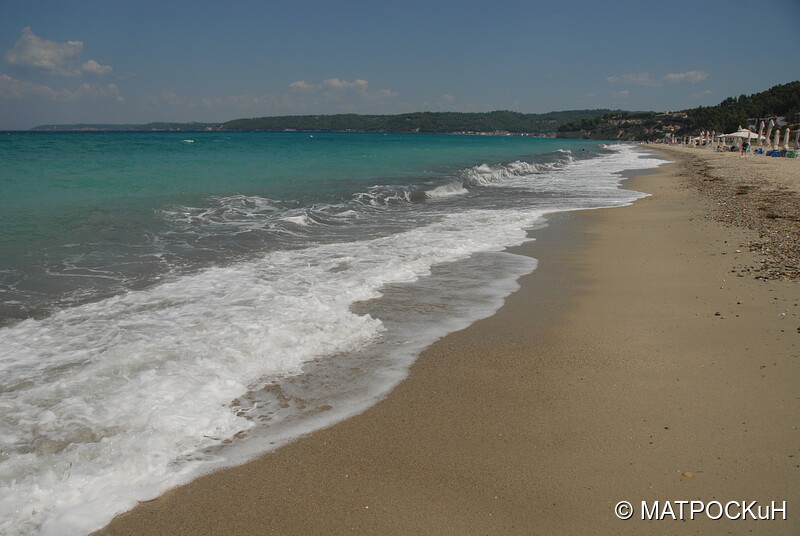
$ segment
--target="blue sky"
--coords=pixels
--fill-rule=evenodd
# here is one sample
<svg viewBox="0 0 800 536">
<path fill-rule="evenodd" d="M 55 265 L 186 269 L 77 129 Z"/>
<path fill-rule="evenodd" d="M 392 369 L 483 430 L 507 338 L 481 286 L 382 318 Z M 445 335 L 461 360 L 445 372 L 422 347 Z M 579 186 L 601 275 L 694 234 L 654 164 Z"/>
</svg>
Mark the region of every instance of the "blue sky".
<svg viewBox="0 0 800 536">
<path fill-rule="evenodd" d="M 664 110 L 716 104 L 728 96 L 753 93 L 800 78 L 800 0 L 742 1 L 540 1 L 536 0 L 448 1 L 254 1 L 0 0 L 0 129 L 25 129 L 44 123 L 144 123 L 154 121 L 215 121 L 273 115 L 336 113 L 395 113 L 430 110 L 479 111 L 506 109 L 530 113 L 589 108 Z"/>
</svg>

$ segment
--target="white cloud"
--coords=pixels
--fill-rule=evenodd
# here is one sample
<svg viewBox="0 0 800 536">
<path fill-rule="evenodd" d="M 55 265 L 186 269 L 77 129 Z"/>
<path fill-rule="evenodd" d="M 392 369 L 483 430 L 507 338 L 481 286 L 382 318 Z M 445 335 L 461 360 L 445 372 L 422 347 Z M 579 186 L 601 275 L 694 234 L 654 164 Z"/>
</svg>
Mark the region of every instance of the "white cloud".
<svg viewBox="0 0 800 536">
<path fill-rule="evenodd" d="M 76 90 L 62 89 L 54 89 L 47 86 L 15 79 L 5 74 L 0 74 L 0 99 L 11 100 L 41 99 L 56 102 L 74 102 L 80 100 L 114 100 L 118 102 L 124 102 L 124 98 L 120 95 L 119 88 L 114 84 L 110 84 L 105 87 L 93 84 L 81 84 Z"/>
<path fill-rule="evenodd" d="M 89 60 L 82 65 L 82 71 L 88 73 L 100 75 L 105 74 L 109 74 L 114 69 L 110 66 L 102 65 L 94 60 Z"/>
<path fill-rule="evenodd" d="M 323 81 L 319 84 L 310 84 L 302 80 L 296 81 L 290 84 L 290 88 L 296 92 L 306 94 L 318 96 L 324 100 L 339 101 L 355 98 L 361 101 L 372 101 L 397 97 L 399 94 L 388 89 L 384 89 L 373 91 L 369 90 L 369 81 L 362 79 L 357 79 L 352 82 L 336 78 L 331 78 Z"/>
<path fill-rule="evenodd" d="M 397 93 L 388 89 L 370 90 L 368 81 L 361 79 L 351 81 L 335 78 L 330 78 L 315 84 L 300 79 L 289 84 L 289 90 L 281 94 L 261 93 L 246 93 L 223 96 L 210 96 L 194 98 L 168 91 L 164 91 L 145 95 L 143 101 L 149 107 L 159 111 L 192 110 L 201 110 L 205 113 L 212 113 L 222 116 L 235 114 L 257 116 L 290 113 L 330 113 L 346 111 L 355 111 L 364 113 L 371 108 L 381 110 L 388 100 L 397 97 Z"/>
<path fill-rule="evenodd" d="M 35 70 L 47 74 L 65 76 L 76 76 L 84 72 L 94 74 L 107 74 L 112 71 L 112 67 L 100 64 L 94 60 L 90 60 L 80 65 L 80 58 L 85 43 L 79 41 L 56 42 L 40 38 L 32 32 L 31 27 L 25 27 L 15 45 L 5 53 L 5 59 L 8 64 L 19 68 Z"/>
<path fill-rule="evenodd" d="M 337 78 L 330 78 L 332 79 L 327 79 L 322 82 L 322 87 L 335 90 L 342 90 L 355 89 L 359 91 L 366 90 L 368 83 L 366 80 L 361 79 L 357 79 L 352 82 L 348 82 Z"/>
<path fill-rule="evenodd" d="M 294 82 L 290 84 L 290 88 L 297 91 L 306 92 L 312 92 L 316 86 L 307 83 L 303 80 L 299 80 Z"/>
<path fill-rule="evenodd" d="M 90 84 L 84 83 L 79 86 L 78 90 L 71 92 L 68 90 L 62 90 L 71 95 L 73 100 L 87 98 L 95 100 L 114 100 L 118 102 L 124 102 L 124 99 L 121 95 L 118 87 L 114 84 L 109 84 L 105 87 L 94 84 Z"/>
<path fill-rule="evenodd" d="M 29 98 L 42 98 L 55 101 L 54 97 L 57 92 L 51 88 L 44 86 L 18 80 L 11 77 L 5 74 L 0 74 L 0 99 L 11 100 L 19 100 Z"/>
<path fill-rule="evenodd" d="M 708 78 L 709 74 L 703 71 L 694 70 L 681 73 L 669 73 L 658 79 L 648 72 L 630 73 L 617 76 L 612 76 L 607 78 L 607 82 L 634 85 L 654 87 L 664 85 L 664 83 L 673 83 L 688 82 L 693 84 L 699 82 Z"/>
<path fill-rule="evenodd" d="M 662 78 L 667 82 L 673 83 L 686 81 L 693 84 L 699 82 L 708 78 L 709 74 L 703 71 L 695 70 L 682 73 L 669 73 Z"/>
<path fill-rule="evenodd" d="M 620 99 L 626 99 L 630 96 L 630 92 L 627 90 L 620 90 L 622 91 L 617 91 L 613 92 L 614 96 Z"/>
<path fill-rule="evenodd" d="M 6 52 L 5 59 L 9 64 L 19 67 L 41 70 L 51 74 L 71 75 L 75 72 L 66 66 L 73 63 L 81 54 L 83 47 L 83 43 L 79 41 L 71 41 L 60 43 L 39 38 L 32 31 L 30 27 L 25 27 L 13 48 Z"/>
</svg>

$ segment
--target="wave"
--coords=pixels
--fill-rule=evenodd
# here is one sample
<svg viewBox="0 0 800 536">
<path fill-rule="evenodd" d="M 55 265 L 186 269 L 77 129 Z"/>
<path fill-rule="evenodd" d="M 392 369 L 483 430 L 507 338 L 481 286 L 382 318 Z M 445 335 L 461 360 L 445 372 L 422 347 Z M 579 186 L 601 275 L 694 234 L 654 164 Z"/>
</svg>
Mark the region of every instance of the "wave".
<svg viewBox="0 0 800 536">
<path fill-rule="evenodd" d="M 508 163 L 492 165 L 484 164 L 463 170 L 460 174 L 466 186 L 489 186 L 501 184 L 506 185 L 512 185 L 518 179 L 538 175 L 544 172 L 561 169 L 575 161 L 571 151 L 556 151 L 550 158 L 539 162 L 516 161 Z"/>
<path fill-rule="evenodd" d="M 278 212 L 285 209 L 285 203 L 272 199 L 258 196 L 233 195 L 227 196 L 212 197 L 208 199 L 209 206 L 199 207 L 180 205 L 166 207 L 158 211 L 159 215 L 166 220 L 174 222 L 196 225 L 221 223 L 250 221 L 254 218 L 273 215 Z"/>
<path fill-rule="evenodd" d="M 6 413 L 0 425 L 8 458 L 2 465 L 0 503 L 21 513 L 13 522 L 40 525 L 42 533 L 78 534 L 87 527 L 73 523 L 93 511 L 116 512 L 166 490 L 212 461 L 201 452 L 255 426 L 245 415 L 232 412 L 229 404 L 262 378 L 298 375 L 304 363 L 354 350 L 376 338 L 384 329 L 379 319 L 351 312 L 351 305 L 378 297 L 386 285 L 410 282 L 430 274 L 432 265 L 461 259 L 480 251 L 494 251 L 526 239 L 524 228 L 538 216 L 534 213 L 504 214 L 478 211 L 467 215 L 450 215 L 440 222 L 372 240 L 316 246 L 296 251 L 278 250 L 257 261 L 211 269 L 148 289 L 69 309 L 42 320 L 27 320 L 4 330 L 0 362 L 3 380 L 0 401 Z M 49 479 L 48 504 L 39 503 L 38 486 Z M 25 508 L 37 503 L 36 512 Z"/>
<path fill-rule="evenodd" d="M 456 181 L 452 181 L 429 190 L 425 191 L 426 198 L 433 199 L 450 197 L 469 194 L 469 190 L 464 187 L 463 183 Z"/>
<path fill-rule="evenodd" d="M 515 161 L 501 164 L 483 164 L 464 169 L 425 186 L 408 184 L 394 185 L 384 184 L 375 185 L 364 191 L 354 193 L 349 200 L 305 207 L 295 201 L 280 200 L 252 195 L 237 195 L 209 197 L 206 206 L 191 206 L 175 205 L 158 211 L 163 219 L 178 225 L 182 224 L 198 228 L 219 225 L 236 226 L 244 229 L 255 228 L 263 230 L 270 227 L 276 221 L 284 221 L 306 226 L 313 223 L 330 224 L 342 224 L 338 215 L 346 213 L 350 216 L 360 213 L 365 209 L 387 208 L 424 202 L 425 200 L 465 195 L 472 189 L 500 184 L 513 186 L 515 181 L 545 172 L 563 168 L 574 160 L 571 151 L 556 151 L 540 162 Z"/>
</svg>

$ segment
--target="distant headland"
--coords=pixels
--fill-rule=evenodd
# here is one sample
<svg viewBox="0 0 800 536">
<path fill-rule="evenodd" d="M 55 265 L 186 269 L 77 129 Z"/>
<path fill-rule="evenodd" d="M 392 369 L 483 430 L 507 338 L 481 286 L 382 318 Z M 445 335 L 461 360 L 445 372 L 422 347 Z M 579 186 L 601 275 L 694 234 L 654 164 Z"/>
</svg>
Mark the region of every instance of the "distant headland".
<svg viewBox="0 0 800 536">
<path fill-rule="evenodd" d="M 716 106 L 673 111 L 630 111 L 603 109 L 574 110 L 534 114 L 506 111 L 473 113 L 451 112 L 420 112 L 390 115 L 372 115 L 350 114 L 281 116 L 240 119 L 219 123 L 181 122 L 156 122 L 144 124 L 92 124 L 40 125 L 30 130 L 37 132 L 342 132 L 469 134 L 550 137 L 628 141 L 657 141 L 668 137 L 692 135 L 702 130 L 733 131 L 739 126 L 752 124 L 759 118 L 775 117 L 795 130 L 800 122 L 800 81 L 793 81 L 749 96 L 729 97 Z"/>
</svg>

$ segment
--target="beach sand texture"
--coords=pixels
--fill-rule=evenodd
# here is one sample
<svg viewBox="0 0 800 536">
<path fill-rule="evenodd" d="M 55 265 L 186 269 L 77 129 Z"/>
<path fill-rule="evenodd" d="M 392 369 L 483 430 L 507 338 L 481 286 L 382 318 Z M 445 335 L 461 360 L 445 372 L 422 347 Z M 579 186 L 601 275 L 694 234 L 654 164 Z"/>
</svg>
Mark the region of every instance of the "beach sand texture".
<svg viewBox="0 0 800 536">
<path fill-rule="evenodd" d="M 518 250 L 541 260 L 538 270 L 520 280 L 522 286 L 495 315 L 440 340 L 424 352 L 406 379 L 383 401 L 358 416 L 304 438 L 248 464 L 211 474 L 120 516 L 98 534 L 110 535 L 257 534 L 293 535 L 664 534 L 800 534 L 800 292 L 792 243 L 797 240 L 800 161 L 721 154 L 695 149 L 662 148 L 658 153 L 677 162 L 630 180 L 625 186 L 653 194 L 627 207 L 558 215 L 551 226 L 536 233 L 537 240 Z M 768 521 L 712 519 L 642 521 L 639 503 L 657 500 L 786 502 L 787 520 Z M 624 499 L 636 508 L 632 520 L 619 521 L 613 507 Z M 780 227 L 771 238 L 749 219 L 760 219 Z M 780 199 L 762 211 L 763 196 Z M 794 236 L 782 240 L 779 232 L 794 228 Z"/>
</svg>

